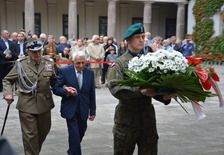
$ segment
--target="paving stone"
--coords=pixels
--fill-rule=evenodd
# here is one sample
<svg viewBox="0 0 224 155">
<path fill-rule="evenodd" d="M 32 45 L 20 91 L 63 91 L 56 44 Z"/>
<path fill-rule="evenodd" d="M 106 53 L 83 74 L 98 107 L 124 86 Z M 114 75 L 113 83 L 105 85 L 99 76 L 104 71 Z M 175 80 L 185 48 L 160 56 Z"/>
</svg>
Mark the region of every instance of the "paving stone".
<svg viewBox="0 0 224 155">
<path fill-rule="evenodd" d="M 197 120 L 192 107 L 190 103 L 184 104 L 183 105 L 189 114 L 188 114 L 181 108 L 179 104 L 173 101 L 167 106 L 166 106 L 159 102 L 153 100 L 156 112 L 158 133 L 159 133 L 158 155 L 224 155 L 224 108 L 220 109 L 217 96 L 207 99 L 202 108 L 207 117 L 201 120 Z M 96 118 L 94 122 L 88 122 L 88 126 L 87 131 L 82 143 L 82 149 L 83 155 L 113 155 L 113 137 L 112 133 L 114 112 L 115 107 L 118 103 L 117 99 L 112 96 L 107 88 L 103 85 L 101 89 L 96 89 L 97 109 Z M 44 143 L 40 155 L 65 155 L 68 148 L 68 137 L 66 121 L 60 115 L 60 104 L 61 98 L 54 95 L 55 107 L 52 111 L 52 123 L 51 130 Z M 14 149 L 20 154 L 24 154 L 23 150 L 21 130 L 18 116 L 18 112 L 15 107 L 17 104 L 13 103 L 10 108 L 8 117 L 4 133 L 4 137 L 6 137 Z M 0 128 L 2 127 L 7 107 L 6 101 L 2 100 L 4 94 L 0 93 Z M 218 74 L 221 78 L 221 82 L 219 82 L 219 86 L 222 93 L 224 96 L 224 68 L 220 65 L 215 65 L 215 68 Z M 136 147 L 134 155 L 137 155 L 137 145 Z M 17 96 L 15 96 L 15 101 L 17 100 Z"/>
</svg>

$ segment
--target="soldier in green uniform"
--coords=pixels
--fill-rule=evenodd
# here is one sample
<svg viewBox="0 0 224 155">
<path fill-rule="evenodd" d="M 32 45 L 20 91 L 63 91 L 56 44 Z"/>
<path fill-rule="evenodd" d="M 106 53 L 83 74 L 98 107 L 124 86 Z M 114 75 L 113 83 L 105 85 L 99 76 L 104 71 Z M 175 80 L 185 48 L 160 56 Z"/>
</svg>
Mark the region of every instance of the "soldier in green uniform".
<svg viewBox="0 0 224 155">
<path fill-rule="evenodd" d="M 138 147 L 138 155 L 156 155 L 157 153 L 158 134 L 157 134 L 155 113 L 154 108 L 151 102 L 152 97 L 157 100 L 162 102 L 167 105 L 170 101 L 174 94 L 162 96 L 157 96 L 155 90 L 151 88 L 147 89 L 142 89 L 139 87 L 131 87 L 122 85 L 117 83 L 118 80 L 124 80 L 128 78 L 125 72 L 128 68 L 128 64 L 131 59 L 139 54 L 144 45 L 144 37 L 145 39 L 144 28 L 140 22 L 129 27 L 124 36 L 124 39 L 126 39 L 128 44 L 128 49 L 123 55 L 119 57 L 111 67 L 111 71 L 108 78 L 108 85 L 109 89 L 113 96 L 119 99 L 119 103 L 116 107 L 115 112 L 115 116 L 114 120 L 115 122 L 113 130 L 114 140 L 114 155 L 129 155 L 133 154 L 136 143 Z"/>
<path fill-rule="evenodd" d="M 54 42 L 54 36 L 52 35 L 48 35 L 48 44 L 44 46 L 43 55 L 47 57 L 53 58 L 56 59 L 54 58 L 59 57 L 59 51 L 58 47 Z"/>
<path fill-rule="evenodd" d="M 22 131 L 25 155 L 39 155 L 41 148 L 42 144 L 50 130 L 51 124 L 51 110 L 54 106 L 54 104 L 50 87 L 53 86 L 56 81 L 54 70 L 54 63 L 52 59 L 41 56 L 41 52 L 42 46 L 41 41 L 34 39 L 30 39 L 26 44 L 27 52 L 29 56 L 17 60 L 15 66 L 3 80 L 3 84 L 4 98 L 10 106 L 13 101 L 13 95 L 12 88 L 14 83 L 18 81 L 18 88 L 20 92 L 18 98 L 17 106 L 16 107 L 19 111 L 19 115 Z"/>
</svg>

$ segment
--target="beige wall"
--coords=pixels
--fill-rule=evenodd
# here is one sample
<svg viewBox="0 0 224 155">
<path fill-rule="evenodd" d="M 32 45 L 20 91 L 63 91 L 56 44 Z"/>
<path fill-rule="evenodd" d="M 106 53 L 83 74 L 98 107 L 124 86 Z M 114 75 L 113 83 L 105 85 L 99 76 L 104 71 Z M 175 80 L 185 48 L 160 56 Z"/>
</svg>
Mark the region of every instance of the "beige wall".
<svg viewBox="0 0 224 155">
<path fill-rule="evenodd" d="M 54 6 L 56 14 L 54 15 L 54 19 L 49 20 L 49 15 L 48 5 L 46 0 L 34 0 L 35 9 L 35 13 L 41 13 L 41 32 L 48 34 L 50 32 L 54 32 L 55 39 L 58 41 L 59 36 L 63 34 L 62 25 L 62 14 L 68 14 L 68 0 L 58 0 L 56 5 Z M 132 23 L 132 17 L 143 17 L 144 2 L 134 2 L 126 1 L 124 2 L 117 2 L 116 9 L 116 37 L 118 42 L 121 41 L 126 30 Z M 85 2 L 80 0 L 77 0 L 77 13 L 79 16 L 79 37 L 82 38 L 87 37 L 91 38 L 93 34 L 99 34 L 99 16 L 107 16 L 107 11 L 108 3 L 106 0 L 102 1 L 98 1 L 94 2 L 94 8 L 93 15 L 92 24 L 86 26 L 86 17 Z M 18 31 L 23 27 L 22 14 L 24 11 L 24 0 L 16 0 L 8 5 L 14 8 L 13 11 L 9 11 L 9 8 L 5 8 L 6 5 L 5 0 L 0 0 L 0 10 L 1 30 L 6 28 L 9 32 Z M 154 3 L 152 6 L 152 36 L 159 35 L 163 37 L 165 36 L 165 22 L 166 18 L 176 18 L 177 6 L 173 3 Z M 127 14 L 126 18 L 127 24 L 121 25 L 120 5 L 124 4 L 128 4 L 127 10 Z M 92 28 L 91 34 L 86 34 L 86 28 Z M 6 15 L 7 9 L 10 14 Z M 6 17 L 11 17 L 15 19 L 8 18 Z M 51 22 L 49 27 L 49 21 Z"/>
</svg>

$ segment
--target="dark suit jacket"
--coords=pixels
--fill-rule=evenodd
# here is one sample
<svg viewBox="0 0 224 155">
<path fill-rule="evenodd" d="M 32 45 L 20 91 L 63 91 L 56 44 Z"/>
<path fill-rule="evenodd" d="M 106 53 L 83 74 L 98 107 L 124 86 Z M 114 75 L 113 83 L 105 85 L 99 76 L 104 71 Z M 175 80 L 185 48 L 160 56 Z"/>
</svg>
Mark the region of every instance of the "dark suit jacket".
<svg viewBox="0 0 224 155">
<path fill-rule="evenodd" d="M 79 87 L 74 66 L 73 64 L 62 68 L 60 70 L 56 84 L 54 85 L 53 90 L 54 94 L 58 95 L 62 97 L 61 104 L 61 115 L 63 118 L 70 119 L 74 116 L 76 112 L 81 114 L 81 119 L 83 120 L 87 120 L 89 114 L 92 115 L 90 116 L 95 115 L 96 111 L 95 90 L 94 77 L 94 72 L 90 69 L 86 67 L 84 68 L 83 73 L 83 82 L 81 90 L 80 91 Z M 64 85 L 73 87 L 77 89 L 78 95 L 76 96 L 67 96 L 67 92 L 63 87 Z"/>
<path fill-rule="evenodd" d="M 3 39 L 0 39 L 0 64 L 6 64 L 7 61 L 13 61 L 14 59 L 14 45 L 12 41 L 8 40 L 9 47 L 9 51 L 10 49 L 12 53 L 12 57 L 13 58 L 9 59 L 4 58 L 7 56 L 3 53 L 7 48 L 5 44 Z"/>
<path fill-rule="evenodd" d="M 18 44 L 18 40 L 16 43 L 15 41 L 15 51 L 14 49 L 15 53 L 14 51 L 15 55 L 14 53 L 14 59 L 17 60 L 20 53 L 20 44 Z M 28 55 L 26 51 L 26 47 L 23 43 L 23 51 L 25 56 L 27 56 Z"/>
</svg>

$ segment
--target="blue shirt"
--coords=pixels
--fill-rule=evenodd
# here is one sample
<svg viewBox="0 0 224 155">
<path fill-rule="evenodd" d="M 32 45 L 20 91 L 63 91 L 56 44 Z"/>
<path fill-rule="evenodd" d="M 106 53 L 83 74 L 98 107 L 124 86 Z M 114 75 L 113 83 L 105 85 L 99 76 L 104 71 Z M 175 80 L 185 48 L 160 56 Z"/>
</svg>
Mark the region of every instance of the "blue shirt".
<svg viewBox="0 0 224 155">
<path fill-rule="evenodd" d="M 154 40 L 148 39 L 148 44 L 147 45 L 153 44 L 154 42 Z"/>
<path fill-rule="evenodd" d="M 24 48 L 23 44 L 24 43 L 20 44 L 19 40 L 18 43 L 20 46 L 20 55 L 19 53 L 20 56 L 24 55 L 23 49 L 24 51 L 23 47 Z"/>
</svg>

